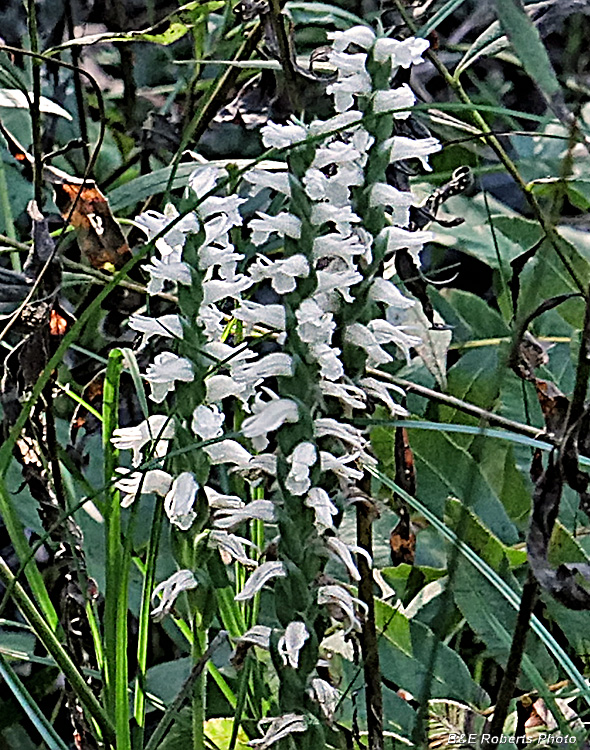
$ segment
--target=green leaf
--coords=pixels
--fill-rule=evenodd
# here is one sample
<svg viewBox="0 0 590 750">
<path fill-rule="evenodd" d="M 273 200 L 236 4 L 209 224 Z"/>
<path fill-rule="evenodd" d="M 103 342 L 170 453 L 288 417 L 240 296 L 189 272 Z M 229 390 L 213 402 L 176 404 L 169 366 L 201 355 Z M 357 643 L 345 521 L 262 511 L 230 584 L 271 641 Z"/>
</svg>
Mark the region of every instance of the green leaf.
<svg viewBox="0 0 590 750">
<path fill-rule="evenodd" d="M 5 108 L 30 109 L 29 99 L 25 93 L 19 90 L 15 89 L 0 88 L 0 108 Z M 57 115 L 71 121 L 73 120 L 72 116 L 64 109 L 56 103 L 46 97 L 41 96 L 39 102 L 39 108 L 41 112 Z M 32 101 L 33 95 L 29 93 L 30 100 Z"/>
<path fill-rule="evenodd" d="M 542 42 L 538 31 L 518 0 L 495 0 L 498 18 L 525 70 L 530 77 L 539 87 L 544 94 L 550 98 L 560 91 L 560 86 L 546 50 Z"/>
<path fill-rule="evenodd" d="M 68 750 L 68 748 L 55 731 L 53 727 L 45 717 L 38 705 L 24 686 L 21 681 L 4 657 L 0 653 L 0 675 L 3 679 L 6 686 L 12 693 L 15 698 L 23 709 L 26 716 L 34 726 L 47 746 L 49 750 Z"/>
<path fill-rule="evenodd" d="M 449 16 L 458 8 L 462 5 L 465 0 L 448 0 L 441 8 L 440 7 L 428 21 L 427 23 L 417 30 L 415 36 L 420 37 L 426 37 L 431 31 L 435 29 Z"/>
<path fill-rule="evenodd" d="M 454 77 L 457 81 L 461 74 L 465 71 L 479 59 L 484 56 L 491 56 L 506 49 L 509 45 L 508 39 L 502 33 L 500 25 L 498 21 L 494 21 L 486 30 L 479 35 L 464 55 L 454 71 Z"/>
<path fill-rule="evenodd" d="M 435 635 L 426 625 L 416 620 L 409 620 L 400 612 L 382 601 L 375 601 L 375 614 L 378 632 L 383 634 L 379 646 L 382 673 L 385 684 L 394 689 L 401 687 L 417 697 L 423 693 L 426 681 L 430 681 L 430 693 L 432 697 L 457 699 L 478 706 L 489 705 L 488 695 L 472 678 L 467 667 L 459 655 L 446 645 L 439 643 L 437 649 L 438 653 L 433 673 L 429 674 L 431 667 L 432 648 L 435 641 Z"/>
</svg>

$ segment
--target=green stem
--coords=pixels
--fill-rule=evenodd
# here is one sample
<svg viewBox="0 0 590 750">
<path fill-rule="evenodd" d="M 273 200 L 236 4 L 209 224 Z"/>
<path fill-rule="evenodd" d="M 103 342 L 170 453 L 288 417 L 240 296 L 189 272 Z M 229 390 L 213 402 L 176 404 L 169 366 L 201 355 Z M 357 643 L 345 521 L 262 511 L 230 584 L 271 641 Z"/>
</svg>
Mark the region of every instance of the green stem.
<svg viewBox="0 0 590 750">
<path fill-rule="evenodd" d="M 17 249 L 28 249 L 26 245 L 17 242 L 9 196 L 5 170 L 3 160 L 0 158 L 0 211 L 2 215 L 6 237 L 0 235 L 1 241 L 3 241 L 8 245 Z M 11 263 L 13 270 L 21 272 L 22 268 L 19 255 L 16 251 L 10 253 Z"/>
<path fill-rule="evenodd" d="M 38 209 L 42 212 L 43 202 L 43 175 L 41 121 L 40 105 L 41 91 L 41 60 L 36 57 L 32 57 L 33 99 L 29 101 L 32 127 L 34 166 L 34 196 Z M 37 22 L 35 0 L 27 0 L 28 29 L 32 55 L 39 54 Z"/>
<path fill-rule="evenodd" d="M 205 721 L 205 692 L 206 682 L 204 670 L 200 670 L 202 671 L 195 677 L 192 689 L 192 728 L 193 750 L 203 750 L 205 743 L 204 725 Z M 201 626 L 201 618 L 198 612 L 194 614 L 193 627 L 193 635 L 192 656 L 194 667 L 197 667 L 202 661 L 206 652 L 204 646 L 206 639 L 206 633 Z"/>
<path fill-rule="evenodd" d="M 80 673 L 47 623 L 43 614 L 39 612 L 20 584 L 15 579 L 4 559 L 0 557 L 0 581 L 6 587 L 11 586 L 13 590 L 13 599 L 37 636 L 48 652 L 54 659 L 75 692 L 81 703 L 103 732 L 104 737 L 113 743 L 116 736 L 108 717 Z"/>
</svg>

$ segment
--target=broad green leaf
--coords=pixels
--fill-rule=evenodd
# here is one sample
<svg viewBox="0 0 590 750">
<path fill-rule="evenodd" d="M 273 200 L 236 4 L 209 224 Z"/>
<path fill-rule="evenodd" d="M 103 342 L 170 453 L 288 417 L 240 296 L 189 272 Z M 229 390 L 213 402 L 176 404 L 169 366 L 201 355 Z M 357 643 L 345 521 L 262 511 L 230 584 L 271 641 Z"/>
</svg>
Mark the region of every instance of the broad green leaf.
<svg viewBox="0 0 590 750">
<path fill-rule="evenodd" d="M 457 605 L 470 627 L 485 644 L 490 655 L 504 668 L 510 650 L 517 614 L 515 610 L 488 580 L 478 571 L 473 568 L 463 557 L 458 557 L 452 584 L 452 594 Z M 546 648 L 535 633 L 529 632 L 525 649 L 530 661 L 535 666 L 545 683 L 554 683 L 558 677 L 557 669 Z M 518 684 L 524 689 L 538 688 L 532 673 L 524 668 Z M 512 575 L 505 569 L 502 576 L 513 590 L 517 590 L 517 585 Z"/>
<path fill-rule="evenodd" d="M 497 311 L 488 305 L 481 297 L 466 291 L 455 289 L 446 289 L 438 293 L 431 294 L 433 302 L 447 325 L 452 326 L 453 344 L 475 341 L 483 339 L 508 338 L 510 334 L 510 330 Z"/>
<path fill-rule="evenodd" d="M 192 660 L 188 657 L 162 663 L 154 666 L 147 670 L 146 681 L 146 693 L 155 695 L 166 705 L 171 704 L 177 696 L 190 674 L 192 666 Z"/>
<path fill-rule="evenodd" d="M 560 86 L 546 50 L 541 39 L 538 31 L 518 0 L 495 0 L 498 18 L 501 25 L 508 37 L 525 70 L 530 77 L 547 97 L 551 98 L 560 91 Z"/>
<path fill-rule="evenodd" d="M 342 8 L 327 3 L 319 2 L 300 2 L 296 0 L 285 3 L 285 10 L 290 13 L 296 26 L 315 24 L 322 26 L 331 25 L 338 29 L 346 29 L 351 26 L 360 25 L 366 25 L 366 21 L 360 17 Z"/>
<path fill-rule="evenodd" d="M 478 706 L 488 705 L 489 701 L 487 694 L 472 678 L 466 665 L 457 653 L 443 643 L 437 645 L 437 657 L 432 676 L 429 674 L 433 644 L 436 643 L 434 634 L 426 625 L 416 620 L 409 620 L 402 614 L 383 602 L 376 601 L 375 613 L 378 631 L 382 634 L 379 644 L 380 660 L 384 683 L 394 689 L 400 687 L 419 697 L 424 690 L 425 680 L 429 680 L 431 697 L 456 699 Z"/>
</svg>

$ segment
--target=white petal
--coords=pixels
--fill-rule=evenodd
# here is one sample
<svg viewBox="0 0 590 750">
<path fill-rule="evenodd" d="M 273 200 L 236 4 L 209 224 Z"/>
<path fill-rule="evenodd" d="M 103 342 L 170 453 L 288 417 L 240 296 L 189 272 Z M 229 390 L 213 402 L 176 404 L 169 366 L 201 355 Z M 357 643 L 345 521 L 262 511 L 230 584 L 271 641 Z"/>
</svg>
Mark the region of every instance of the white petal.
<svg viewBox="0 0 590 750">
<path fill-rule="evenodd" d="M 264 585 L 270 580 L 277 577 L 286 577 L 287 573 L 284 564 L 279 561 L 271 561 L 261 564 L 248 579 L 241 592 L 234 597 L 235 601 L 246 601 L 250 599 L 261 590 Z"/>
<path fill-rule="evenodd" d="M 262 738 L 249 741 L 247 746 L 256 747 L 260 750 L 265 750 L 272 745 L 294 733 L 304 732 L 307 731 L 307 722 L 304 716 L 291 713 L 278 717 L 272 720 L 266 733 Z M 259 722 L 259 727 L 270 720 L 266 719 Z"/>
<path fill-rule="evenodd" d="M 337 51 L 345 51 L 351 43 L 366 50 L 371 48 L 375 42 L 376 36 L 370 27 L 358 25 L 343 31 L 329 32 L 327 37 L 333 41 L 333 48 Z"/>
<path fill-rule="evenodd" d="M 374 96 L 373 105 L 373 110 L 376 114 L 386 112 L 391 112 L 392 116 L 397 119 L 407 119 L 410 113 L 409 111 L 415 102 L 415 96 L 408 84 L 404 84 L 396 89 L 384 91 L 377 91 Z"/>
<path fill-rule="evenodd" d="M 152 596 L 152 604 L 157 598 L 159 593 L 162 595 L 160 603 L 151 613 L 155 620 L 159 621 L 170 612 L 178 595 L 184 591 L 196 588 L 198 584 L 193 574 L 190 570 L 183 569 L 176 572 L 165 581 L 159 584 L 154 590 Z"/>
<path fill-rule="evenodd" d="M 321 534 L 327 529 L 334 528 L 332 517 L 338 514 L 338 509 L 331 501 L 326 491 L 322 488 L 314 487 L 309 492 L 305 500 L 305 506 L 313 508 L 315 515 L 315 524 Z"/>
<path fill-rule="evenodd" d="M 221 508 L 215 514 L 213 526 L 218 529 L 227 529 L 232 528 L 247 520 L 255 519 L 270 523 L 276 520 L 275 506 L 270 500 L 255 500 L 239 508 L 232 509 L 228 508 Z"/>
<path fill-rule="evenodd" d="M 270 638 L 272 631 L 270 627 L 259 625 L 255 625 L 237 639 L 237 643 L 249 643 L 269 651 L 270 645 Z"/>
<path fill-rule="evenodd" d="M 205 440 L 209 440 L 222 435 L 222 426 L 225 419 L 225 414 L 216 406 L 209 407 L 204 405 L 198 405 L 193 412 L 191 427 L 193 433 Z"/>
<path fill-rule="evenodd" d="M 174 481 L 170 490 L 166 496 L 164 504 L 165 511 L 172 524 L 177 526 L 182 530 L 188 530 L 196 517 L 196 513 L 192 510 L 196 497 L 199 486 L 193 474 L 189 472 L 182 472 Z"/>
<path fill-rule="evenodd" d="M 309 637 L 309 633 L 304 623 L 300 621 L 293 621 L 287 627 L 285 633 L 279 640 L 277 645 L 278 651 L 281 656 L 285 666 L 289 665 L 292 669 L 297 669 L 299 661 L 299 652 Z"/>
</svg>

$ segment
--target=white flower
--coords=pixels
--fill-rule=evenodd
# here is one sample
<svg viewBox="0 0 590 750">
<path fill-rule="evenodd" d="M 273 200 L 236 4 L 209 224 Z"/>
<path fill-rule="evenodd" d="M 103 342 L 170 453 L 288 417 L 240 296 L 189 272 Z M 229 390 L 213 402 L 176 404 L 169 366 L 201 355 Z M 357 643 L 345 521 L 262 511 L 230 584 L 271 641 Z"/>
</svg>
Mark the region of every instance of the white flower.
<svg viewBox="0 0 590 750">
<path fill-rule="evenodd" d="M 188 181 L 189 186 L 199 198 L 212 191 L 216 186 L 219 179 L 226 174 L 217 167 L 207 164 L 198 166 L 191 174 Z"/>
<path fill-rule="evenodd" d="M 359 453 L 349 454 L 343 456 L 337 457 L 330 453 L 325 451 L 320 451 L 320 465 L 322 471 L 331 471 L 339 478 L 348 483 L 358 481 L 363 478 L 363 472 L 348 465 L 358 458 Z"/>
<path fill-rule="evenodd" d="M 321 377 L 330 380 L 336 380 L 344 375 L 344 368 L 342 363 L 339 358 L 340 350 L 336 348 L 331 347 L 326 344 L 320 344 L 313 347 L 313 355 L 320 366 L 320 373 Z"/>
<path fill-rule="evenodd" d="M 309 637 L 309 633 L 304 623 L 300 621 L 292 621 L 287 627 L 284 634 L 278 641 L 277 648 L 285 666 L 289 665 L 292 669 L 297 669 L 299 664 L 299 652 Z"/>
<path fill-rule="evenodd" d="M 209 507 L 214 510 L 221 509 L 235 509 L 243 507 L 244 503 L 238 495 L 228 495 L 220 493 L 208 486 L 204 486 L 203 489 L 207 498 Z"/>
<path fill-rule="evenodd" d="M 157 235 L 165 229 L 165 227 L 179 216 L 177 209 L 171 204 L 167 204 L 163 214 L 153 210 L 149 210 L 136 217 L 135 221 L 146 233 L 150 241 Z M 173 228 L 168 231 L 163 237 L 164 243 L 171 248 L 182 247 L 186 238 L 186 234 L 190 232 L 197 233 L 199 230 L 199 223 L 195 213 L 190 213 L 178 221 Z"/>
<path fill-rule="evenodd" d="M 368 395 L 384 403 L 388 409 L 391 415 L 401 417 L 409 417 L 408 411 L 397 403 L 393 401 L 386 384 L 371 377 L 359 379 L 359 384 L 365 391 Z"/>
<path fill-rule="evenodd" d="M 363 555 L 367 560 L 370 566 L 372 566 L 372 561 L 370 555 L 362 548 L 355 545 L 347 545 L 336 537 L 329 537 L 324 540 L 327 546 L 344 564 L 353 580 L 358 581 L 362 578 L 352 558 L 351 552 Z"/>
<path fill-rule="evenodd" d="M 374 94 L 373 105 L 373 110 L 375 114 L 386 112 L 390 112 L 395 119 L 407 119 L 411 109 L 415 102 L 415 96 L 408 84 L 404 84 L 398 89 L 378 91 Z"/>
<path fill-rule="evenodd" d="M 354 300 L 350 293 L 350 287 L 359 283 L 363 280 L 363 276 L 356 271 L 349 269 L 341 271 L 332 271 L 327 269 L 325 270 L 317 271 L 318 286 L 316 292 L 318 294 L 327 293 L 337 291 L 341 294 L 345 301 L 353 304 Z"/>
<path fill-rule="evenodd" d="M 289 175 L 287 171 L 280 172 L 267 170 L 259 168 L 254 168 L 246 173 L 243 177 L 245 181 L 249 182 L 252 186 L 249 193 L 255 197 L 262 189 L 270 189 L 283 194 L 289 197 L 291 196 L 291 191 L 289 181 Z"/>
<path fill-rule="evenodd" d="M 259 728 L 270 721 L 270 725 L 266 733 L 262 738 L 249 741 L 247 746 L 259 748 L 259 750 L 267 750 L 267 748 L 291 734 L 307 731 L 307 722 L 304 716 L 291 713 L 271 719 L 265 719 L 259 722 Z"/>
<path fill-rule="evenodd" d="M 158 294 L 164 289 L 164 282 L 167 281 L 188 285 L 192 284 L 192 279 L 190 267 L 185 262 L 165 262 L 153 257 L 149 264 L 143 265 L 142 269 L 146 271 L 150 277 L 150 281 L 148 282 L 147 291 L 149 295 Z"/>
<path fill-rule="evenodd" d="M 232 313 L 235 318 L 244 322 L 250 325 L 255 325 L 260 324 L 278 330 L 285 330 L 285 310 L 283 306 L 278 304 L 273 304 L 265 305 L 250 301 L 242 300 L 239 307 Z"/>
<path fill-rule="evenodd" d="M 258 246 L 264 243 L 268 240 L 270 234 L 275 232 L 295 239 L 299 239 L 301 234 L 301 221 L 296 216 L 285 211 L 281 212 L 275 216 L 269 215 L 259 211 L 256 215 L 259 217 L 251 220 L 248 227 L 252 230 L 252 243 Z"/>
<path fill-rule="evenodd" d="M 345 333 L 345 340 L 350 343 L 366 351 L 368 355 L 368 365 L 373 367 L 393 361 L 393 357 L 381 347 L 379 342 L 371 330 L 365 325 L 358 323 L 354 323 L 346 328 Z"/>
<path fill-rule="evenodd" d="M 309 274 L 309 265 L 304 255 L 297 254 L 285 259 L 272 261 L 263 256 L 259 256 L 254 264 L 249 269 L 251 279 L 256 282 L 266 278 L 271 279 L 271 283 L 274 290 L 279 294 L 285 294 L 294 291 L 297 285 L 296 279 L 300 277 L 307 277 Z"/>
<path fill-rule="evenodd" d="M 301 142 L 305 140 L 307 136 L 307 129 L 302 125 L 292 123 L 285 125 L 279 125 L 269 120 L 268 124 L 261 128 L 262 141 L 266 148 L 281 148 Z"/>
<path fill-rule="evenodd" d="M 153 335 L 157 335 L 165 337 L 183 339 L 183 326 L 179 315 L 175 314 L 171 314 L 165 315 L 155 318 L 138 314 L 134 314 L 128 319 L 129 327 L 144 334 L 139 348 L 143 348 Z"/>
<path fill-rule="evenodd" d="M 334 331 L 336 327 L 332 313 L 324 313 L 315 300 L 310 298 L 304 300 L 296 311 L 297 327 L 297 332 L 301 340 L 306 343 L 313 344 L 330 343 Z"/>
<path fill-rule="evenodd" d="M 311 687 L 310 694 L 318 703 L 324 715 L 328 721 L 332 720 L 341 698 L 341 694 L 339 690 L 331 685 L 326 681 L 316 677 L 311 680 Z"/>
<path fill-rule="evenodd" d="M 357 54 L 349 55 L 333 51 L 329 56 L 330 62 L 338 68 L 338 77 L 336 81 L 327 85 L 326 92 L 334 97 L 334 107 L 337 112 L 344 112 L 352 108 L 355 103 L 354 96 L 361 94 L 369 94 L 372 90 L 372 83 L 371 78 L 364 67 L 365 54 Z"/>
<path fill-rule="evenodd" d="M 420 160 L 426 171 L 432 171 L 426 158 L 427 155 L 440 151 L 442 147 L 440 142 L 435 138 L 412 139 L 407 137 L 396 135 L 384 142 L 382 148 L 387 154 L 388 150 L 390 154 L 389 158 L 391 162 L 416 158 Z"/>
<path fill-rule="evenodd" d="M 427 39 L 410 37 L 402 41 L 385 37 L 381 37 L 376 40 L 373 49 L 373 56 L 376 61 L 382 63 L 390 58 L 393 68 L 397 67 L 408 68 L 421 62 L 423 53 L 429 48 L 430 44 Z"/>
<path fill-rule="evenodd" d="M 161 600 L 159 604 L 151 613 L 155 620 L 159 621 L 170 612 L 177 597 L 184 591 L 196 588 L 198 584 L 192 572 L 185 569 L 176 572 L 165 581 L 159 584 L 154 590 L 152 596 L 152 605 L 159 595 L 161 595 Z"/>
<path fill-rule="evenodd" d="M 251 502 L 241 507 L 222 507 L 217 510 L 214 517 L 213 526 L 218 529 L 231 529 L 246 520 L 250 520 L 254 519 L 269 523 L 274 522 L 276 518 L 275 506 L 271 501 L 259 499 Z"/>
<path fill-rule="evenodd" d="M 343 52 L 352 44 L 366 50 L 371 48 L 375 42 L 376 36 L 370 27 L 358 25 L 344 31 L 328 32 L 328 38 L 332 40 L 333 50 Z"/>
<path fill-rule="evenodd" d="M 243 421 L 241 431 L 244 436 L 252 440 L 258 450 L 264 449 L 268 443 L 267 435 L 281 427 L 285 422 L 294 423 L 299 421 L 299 413 L 297 405 L 292 399 L 275 398 L 268 402 L 259 401 L 252 406 L 254 414 Z"/>
<path fill-rule="evenodd" d="M 315 524 L 319 532 L 322 533 L 327 529 L 334 529 L 332 517 L 338 514 L 338 509 L 331 501 L 327 493 L 324 489 L 317 487 L 313 487 L 309 492 L 305 500 L 305 505 L 313 509 L 315 514 Z"/>
<path fill-rule="evenodd" d="M 346 631 L 347 633 L 352 630 L 361 631 L 361 624 L 355 612 L 355 605 L 362 609 L 366 615 L 368 611 L 367 605 L 360 600 L 352 596 L 344 587 L 332 584 L 332 585 L 321 586 L 318 590 L 318 605 L 327 605 L 332 616 L 339 614 L 338 620 L 342 618 L 348 620 L 349 625 Z"/>
<path fill-rule="evenodd" d="M 290 493 L 297 496 L 305 494 L 311 485 L 309 474 L 310 467 L 316 462 L 317 456 L 317 452 L 315 446 L 309 442 L 303 442 L 298 444 L 292 453 L 286 460 L 292 466 L 285 481 L 285 486 Z"/>
<path fill-rule="evenodd" d="M 411 192 L 398 190 L 398 189 L 386 183 L 374 183 L 371 188 L 370 193 L 370 207 L 378 206 L 401 207 L 407 208 L 413 204 L 414 200 Z"/>
<path fill-rule="evenodd" d="M 203 447 L 203 449 L 209 457 L 212 464 L 228 463 L 240 466 L 247 466 L 253 456 L 243 446 L 234 440 L 228 439 Z"/>
<path fill-rule="evenodd" d="M 192 510 L 196 497 L 199 486 L 195 479 L 193 474 L 189 472 L 182 472 L 174 481 L 170 490 L 166 496 L 164 504 L 165 511 L 172 524 L 177 526 L 184 531 L 188 530 L 196 517 L 196 513 Z"/>
<path fill-rule="evenodd" d="M 338 232 L 342 234 L 349 235 L 352 229 L 351 224 L 361 222 L 361 218 L 351 210 L 350 206 L 342 207 L 333 206 L 328 203 L 318 203 L 313 206 L 310 220 L 312 224 L 319 225 L 330 222 L 334 224 Z"/>
<path fill-rule="evenodd" d="M 241 274 L 237 274 L 233 280 L 222 280 L 214 279 L 203 282 L 203 300 L 202 305 L 206 306 L 227 298 L 233 298 L 239 300 L 243 291 L 249 289 L 252 285 L 252 279 L 245 275 Z"/>
<path fill-rule="evenodd" d="M 393 342 L 401 349 L 405 356 L 409 365 L 410 358 L 410 352 L 411 348 L 422 345 L 422 339 L 418 336 L 414 336 L 406 333 L 403 326 L 397 325 L 386 320 L 375 319 L 369 323 L 369 327 L 379 344 Z M 394 308 L 388 308 L 387 317 L 391 311 L 395 312 Z"/>
<path fill-rule="evenodd" d="M 286 577 L 287 573 L 285 566 L 281 561 L 270 561 L 264 563 L 257 568 L 248 579 L 241 592 L 234 597 L 234 601 L 246 601 L 250 599 L 261 590 L 264 585 L 270 580 L 277 577 Z"/>
<path fill-rule="evenodd" d="M 359 387 L 349 384 L 345 384 L 322 380 L 319 384 L 320 391 L 326 396 L 330 396 L 339 399 L 345 405 L 352 409 L 360 409 L 364 410 L 366 407 L 366 399 L 365 392 Z"/>
<path fill-rule="evenodd" d="M 238 398 L 244 400 L 246 396 L 246 387 L 244 383 L 239 383 L 231 377 L 227 375 L 215 374 L 207 378 L 205 382 L 206 388 L 206 400 L 210 403 L 216 403 L 221 401 L 229 396 L 233 396 Z"/>
<path fill-rule="evenodd" d="M 246 554 L 245 546 L 256 548 L 255 544 L 249 540 L 220 530 L 212 530 L 209 534 L 209 545 L 217 548 L 223 561 L 226 565 L 231 563 L 232 559 L 240 563 L 245 567 L 249 568 L 253 568 L 257 567 L 258 563 Z"/>
<path fill-rule="evenodd" d="M 226 327 L 225 315 L 214 305 L 205 306 L 201 304 L 197 320 L 197 325 L 203 328 L 204 334 L 207 339 L 218 339 L 222 337 Z"/>
<path fill-rule="evenodd" d="M 255 625 L 237 639 L 237 643 L 248 643 L 269 651 L 270 645 L 270 638 L 272 631 L 270 627 L 259 625 Z"/>
<path fill-rule="evenodd" d="M 166 455 L 168 447 L 168 440 L 172 439 L 175 433 L 174 422 L 171 418 L 164 415 L 153 415 L 135 427 L 114 429 L 111 441 L 118 450 L 133 450 L 133 457 L 132 462 L 133 466 L 138 466 L 141 462 L 141 451 L 143 447 L 153 440 L 157 441 L 152 457 L 158 458 Z"/>
<path fill-rule="evenodd" d="M 240 226 L 244 223 L 239 210 L 240 206 L 248 200 L 245 198 L 240 198 L 237 194 L 224 197 L 214 196 L 205 199 L 198 207 L 198 212 L 201 217 L 206 218 L 216 214 L 224 214 L 230 222 L 232 226 Z"/>
<path fill-rule="evenodd" d="M 151 383 L 152 389 L 150 398 L 157 403 L 161 403 L 169 392 L 175 390 L 175 382 L 178 380 L 185 382 L 191 382 L 194 378 L 194 374 L 190 360 L 178 356 L 170 352 L 163 352 L 155 357 L 154 363 L 149 366 L 145 375 L 146 380 Z"/>
<path fill-rule="evenodd" d="M 344 207 L 350 203 L 350 187 L 363 184 L 363 172 L 359 165 L 351 168 L 338 168 L 335 174 L 328 176 L 318 169 L 309 167 L 303 179 L 307 195 L 314 201 L 326 200 L 331 204 L 337 207 Z"/>
<path fill-rule="evenodd" d="M 362 450 L 366 447 L 367 441 L 363 436 L 361 430 L 347 424 L 331 418 L 318 418 L 314 420 L 314 429 L 316 437 L 330 436 L 335 437 L 348 444 L 355 450 Z"/>
<path fill-rule="evenodd" d="M 339 233 L 332 233 L 315 238 L 313 245 L 313 254 L 315 259 L 334 257 L 340 258 L 346 263 L 349 268 L 353 268 L 353 260 L 355 256 L 363 255 L 366 250 L 366 246 L 360 240 L 356 234 L 346 235 Z"/>
<path fill-rule="evenodd" d="M 204 405 L 200 405 L 195 408 L 192 416 L 191 429 L 196 435 L 204 440 L 209 440 L 222 435 L 222 426 L 225 419 L 225 414 L 216 406 L 209 407 Z"/>
<path fill-rule="evenodd" d="M 232 376 L 237 383 L 253 384 L 270 377 L 289 377 L 293 375 L 292 359 L 290 355 L 282 352 L 273 352 L 255 361 L 248 362 L 241 362 L 232 369 Z"/>
<path fill-rule="evenodd" d="M 117 467 L 116 471 L 123 475 L 114 485 L 124 496 L 121 502 L 121 507 L 129 507 L 134 501 L 138 493 L 144 494 L 155 493 L 163 497 L 165 497 L 169 490 L 173 480 L 172 476 L 166 472 L 158 469 L 150 470 L 144 473 L 140 472 L 130 472 L 126 469 Z"/>
<path fill-rule="evenodd" d="M 348 126 L 354 126 L 362 120 L 363 114 L 358 111 L 350 110 L 346 112 L 340 113 L 326 120 L 316 120 L 309 125 L 309 133 L 313 136 L 331 133 L 337 130 L 341 131 Z"/>
<path fill-rule="evenodd" d="M 415 305 L 415 301 L 404 296 L 393 283 L 381 277 L 376 277 L 371 285 L 369 292 L 369 298 L 376 302 L 381 302 L 389 306 L 392 306 L 398 309 L 406 309 Z"/>
</svg>

